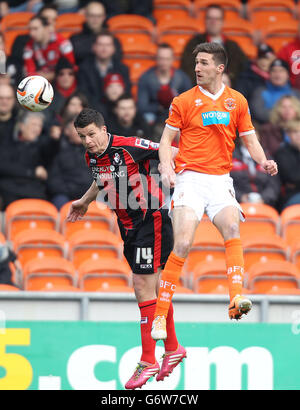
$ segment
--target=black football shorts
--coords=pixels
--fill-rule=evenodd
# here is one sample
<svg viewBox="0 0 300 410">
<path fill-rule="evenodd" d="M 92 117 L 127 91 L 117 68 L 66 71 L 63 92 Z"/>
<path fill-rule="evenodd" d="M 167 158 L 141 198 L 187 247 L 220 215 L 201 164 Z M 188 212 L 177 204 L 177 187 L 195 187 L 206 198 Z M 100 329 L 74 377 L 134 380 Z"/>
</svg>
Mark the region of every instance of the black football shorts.
<svg viewBox="0 0 300 410">
<path fill-rule="evenodd" d="M 126 230 L 120 225 L 119 225 L 122 238 L 124 242 L 124 255 L 128 262 L 134 274 L 151 274 L 156 273 L 159 267 L 163 268 L 173 247 L 173 233 L 171 220 L 168 215 L 168 209 L 161 208 L 153 213 L 147 213 L 145 218 L 138 228 L 131 230 Z"/>
</svg>

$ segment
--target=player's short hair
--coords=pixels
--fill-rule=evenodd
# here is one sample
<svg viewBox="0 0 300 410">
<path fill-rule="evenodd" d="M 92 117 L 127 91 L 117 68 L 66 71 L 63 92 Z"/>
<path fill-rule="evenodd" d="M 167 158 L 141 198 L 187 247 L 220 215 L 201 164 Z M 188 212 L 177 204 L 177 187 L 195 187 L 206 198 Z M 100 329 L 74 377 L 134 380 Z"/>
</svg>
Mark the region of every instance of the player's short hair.
<svg viewBox="0 0 300 410">
<path fill-rule="evenodd" d="M 193 53 L 195 56 L 200 52 L 211 54 L 212 54 L 214 60 L 217 65 L 222 64 L 224 64 L 226 70 L 228 59 L 227 54 L 224 48 L 221 44 L 214 42 L 210 42 L 212 43 L 206 42 L 208 43 L 202 43 L 197 45 L 194 50 Z"/>
<path fill-rule="evenodd" d="M 97 111 L 93 109 L 89 108 L 84 108 L 78 115 L 75 119 L 74 123 L 74 127 L 77 128 L 84 128 L 89 125 L 94 123 L 98 128 L 100 128 L 105 125 L 105 123 L 103 115 Z"/>
</svg>

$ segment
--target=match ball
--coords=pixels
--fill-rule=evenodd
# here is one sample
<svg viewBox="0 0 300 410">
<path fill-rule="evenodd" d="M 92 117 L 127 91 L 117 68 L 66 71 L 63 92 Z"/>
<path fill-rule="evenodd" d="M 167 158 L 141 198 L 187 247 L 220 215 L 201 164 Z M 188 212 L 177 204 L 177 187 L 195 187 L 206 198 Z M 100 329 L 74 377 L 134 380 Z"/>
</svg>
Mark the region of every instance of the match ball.
<svg viewBox="0 0 300 410">
<path fill-rule="evenodd" d="M 28 110 L 36 112 L 42 111 L 48 107 L 51 103 L 53 99 L 54 93 L 52 86 L 49 81 L 45 78 L 41 76 L 30 76 L 23 79 L 19 84 L 17 88 L 17 99 L 21 106 Z"/>
</svg>

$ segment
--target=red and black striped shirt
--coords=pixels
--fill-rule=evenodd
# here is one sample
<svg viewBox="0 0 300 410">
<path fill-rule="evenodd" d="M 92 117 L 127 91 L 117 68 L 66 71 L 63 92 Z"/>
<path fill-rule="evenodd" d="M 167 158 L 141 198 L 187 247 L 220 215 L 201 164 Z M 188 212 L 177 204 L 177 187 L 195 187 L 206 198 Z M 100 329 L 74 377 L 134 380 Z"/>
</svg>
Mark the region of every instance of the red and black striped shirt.
<svg viewBox="0 0 300 410">
<path fill-rule="evenodd" d="M 126 137 L 113 135 L 109 135 L 109 142 L 105 151 L 101 155 L 86 153 L 86 160 L 101 193 L 101 200 L 105 202 L 108 206 L 116 212 L 119 222 L 127 229 L 136 229 L 143 221 L 147 213 L 152 213 L 163 206 L 165 198 L 159 176 L 150 174 L 150 160 L 159 160 L 158 154 L 159 144 L 148 140 L 134 137 Z"/>
</svg>

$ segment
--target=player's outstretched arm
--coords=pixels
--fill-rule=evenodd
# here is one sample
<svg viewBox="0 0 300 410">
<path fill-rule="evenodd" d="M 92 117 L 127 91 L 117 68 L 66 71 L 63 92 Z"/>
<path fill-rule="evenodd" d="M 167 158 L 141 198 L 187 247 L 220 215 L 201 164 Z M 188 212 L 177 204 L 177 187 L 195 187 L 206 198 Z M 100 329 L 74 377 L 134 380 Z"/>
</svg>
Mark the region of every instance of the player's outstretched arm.
<svg viewBox="0 0 300 410">
<path fill-rule="evenodd" d="M 67 221 L 70 222 L 75 222 L 83 217 L 87 211 L 90 203 L 95 200 L 99 191 L 98 187 L 95 181 L 94 180 L 92 184 L 86 193 L 80 199 L 73 202 L 72 203 L 69 212 L 67 216 Z"/>
<path fill-rule="evenodd" d="M 175 169 L 174 159 L 176 155 L 174 157 L 174 151 L 172 147 L 172 142 L 176 136 L 178 131 L 173 130 L 166 126 L 165 127 L 161 139 L 159 149 L 160 167 L 160 171 L 162 176 L 162 180 L 165 185 L 173 188 L 175 185 L 175 173 L 174 169 Z"/>
<path fill-rule="evenodd" d="M 272 160 L 267 160 L 266 156 L 262 147 L 255 133 L 250 134 L 242 137 L 245 145 L 247 148 L 253 160 L 263 167 L 267 173 L 273 176 L 277 174 L 278 170 L 276 162 Z"/>
</svg>

